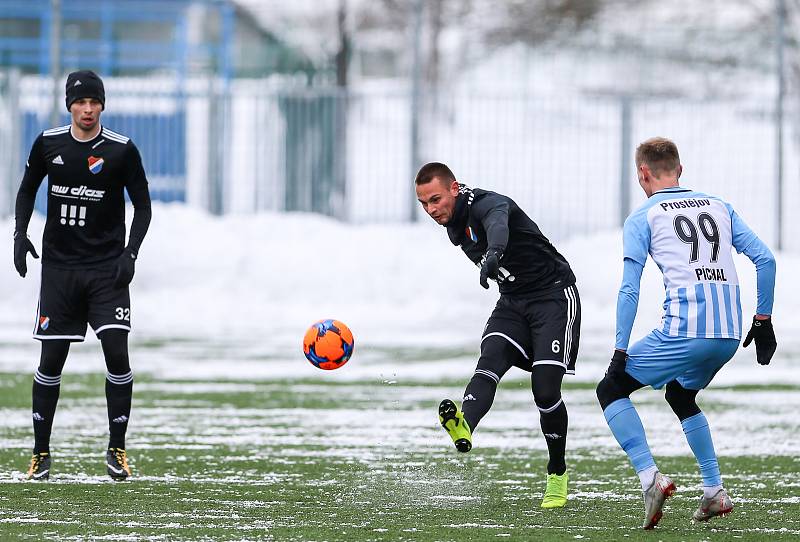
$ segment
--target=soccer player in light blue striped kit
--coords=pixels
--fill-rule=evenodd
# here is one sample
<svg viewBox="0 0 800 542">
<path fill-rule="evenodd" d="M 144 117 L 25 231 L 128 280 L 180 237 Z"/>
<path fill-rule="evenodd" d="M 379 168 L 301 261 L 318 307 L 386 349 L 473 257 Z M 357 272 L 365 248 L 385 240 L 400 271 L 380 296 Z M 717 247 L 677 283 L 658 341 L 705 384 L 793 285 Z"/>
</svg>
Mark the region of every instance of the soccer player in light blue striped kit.
<svg viewBox="0 0 800 542">
<path fill-rule="evenodd" d="M 665 500 L 676 491 L 672 480 L 659 472 L 648 445 L 642 423 L 629 397 L 632 392 L 647 385 L 657 389 L 666 387 L 666 399 L 680 421 L 688 443 L 697 460 L 703 480 L 703 496 L 693 519 L 703 521 L 732 512 L 733 504 L 723 485 L 708 423 L 696 402 L 697 392 L 707 386 L 717 372 L 736 352 L 741 337 L 742 321 L 739 285 L 731 249 L 744 254 L 755 264 L 757 272 L 757 312 L 743 346 L 755 339 L 758 364 L 769 364 L 777 346 L 771 321 L 776 265 L 771 251 L 742 220 L 729 204 L 716 197 L 678 186 L 682 169 L 676 144 L 666 138 L 652 138 L 642 143 L 636 150 L 637 177 L 649 199 L 626 219 L 623 234 L 624 270 L 622 284 L 618 295 L 615 351 L 606 374 L 597 387 L 597 395 L 612 433 L 628 456 L 641 481 L 645 504 L 644 529 L 653 529 L 661 518 Z M 628 348 L 631 331 L 637 310 L 640 281 L 648 252 L 663 274 L 666 295 L 662 323 L 648 335 Z"/>
</svg>

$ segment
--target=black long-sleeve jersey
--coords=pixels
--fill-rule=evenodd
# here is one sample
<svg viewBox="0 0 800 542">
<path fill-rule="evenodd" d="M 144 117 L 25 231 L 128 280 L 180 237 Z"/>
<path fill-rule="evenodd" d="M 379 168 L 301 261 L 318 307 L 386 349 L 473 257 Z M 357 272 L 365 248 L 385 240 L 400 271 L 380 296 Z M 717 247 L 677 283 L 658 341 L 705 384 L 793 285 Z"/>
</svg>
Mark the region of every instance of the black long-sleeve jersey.
<svg viewBox="0 0 800 542">
<path fill-rule="evenodd" d="M 512 199 L 501 194 L 477 188 L 471 189 L 461 184 L 453 217 L 446 226 L 452 244 L 459 246 L 471 261 L 480 266 L 488 248 L 501 252 L 499 276 L 497 280 L 501 294 L 541 295 L 570 286 L 575 283 L 575 277 L 568 263 L 543 234 L 538 227 Z"/>
<path fill-rule="evenodd" d="M 25 234 L 33 210 L 36 193 L 44 177 L 48 176 L 47 214 L 42 243 L 43 264 L 72 267 L 88 267 L 112 261 L 122 253 L 125 247 L 125 207 L 124 192 L 126 188 L 135 209 L 128 247 L 137 254 L 150 222 L 151 208 L 148 186 L 139 151 L 130 139 L 103 127 L 95 138 L 83 142 L 73 138 L 69 125 L 42 131 L 33 144 L 16 200 L 16 231 Z"/>
</svg>

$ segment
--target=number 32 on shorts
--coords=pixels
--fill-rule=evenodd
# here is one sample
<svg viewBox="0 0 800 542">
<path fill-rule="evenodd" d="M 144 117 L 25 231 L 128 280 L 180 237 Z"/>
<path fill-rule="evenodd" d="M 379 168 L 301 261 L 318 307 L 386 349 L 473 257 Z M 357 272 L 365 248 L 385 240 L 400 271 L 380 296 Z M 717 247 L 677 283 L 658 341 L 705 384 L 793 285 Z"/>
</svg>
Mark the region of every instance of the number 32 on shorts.
<svg viewBox="0 0 800 542">
<path fill-rule="evenodd" d="M 117 307 L 115 310 L 115 319 L 122 321 L 130 321 L 130 308 Z"/>
</svg>

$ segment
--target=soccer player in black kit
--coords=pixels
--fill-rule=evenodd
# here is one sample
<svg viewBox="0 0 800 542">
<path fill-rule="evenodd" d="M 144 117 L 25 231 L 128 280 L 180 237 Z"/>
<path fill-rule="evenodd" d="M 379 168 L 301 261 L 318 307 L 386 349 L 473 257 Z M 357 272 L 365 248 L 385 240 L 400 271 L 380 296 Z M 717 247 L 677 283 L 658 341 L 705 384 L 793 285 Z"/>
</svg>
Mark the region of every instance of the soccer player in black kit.
<svg viewBox="0 0 800 542">
<path fill-rule="evenodd" d="M 540 423 L 548 448 L 547 482 L 542 508 L 563 507 L 567 501 L 567 478 L 565 452 L 568 421 L 567 411 L 561 396 L 561 384 L 564 373 L 573 374 L 579 345 L 580 303 L 574 275 L 568 263 L 541 232 L 538 227 L 510 198 L 497 193 L 460 184 L 447 166 L 441 163 L 429 163 L 422 167 L 415 178 L 416 194 L 425 211 L 438 223 L 446 227 L 450 241 L 461 248 L 470 260 L 480 268 L 480 285 L 489 289 L 488 278 L 499 284 L 500 298 L 483 331 L 480 355 L 475 372 L 465 390 L 461 408 L 450 399 L 444 399 L 439 406 L 439 420 L 460 452 L 468 452 L 472 447 L 472 432 L 491 407 L 499 381 L 513 365 L 531 373 L 532 393 L 540 414 Z"/>
<path fill-rule="evenodd" d="M 113 479 L 125 479 L 131 474 L 125 449 L 125 437 L 131 406 L 133 376 L 129 363 L 127 339 L 131 324 L 129 285 L 134 275 L 135 261 L 151 220 L 151 206 L 147 181 L 138 150 L 130 139 L 100 125 L 100 116 L 106 103 L 103 81 L 91 70 L 69 73 L 66 84 L 66 106 L 71 115 L 71 124 L 43 131 L 33 143 L 16 201 L 16 223 L 14 237 L 14 265 L 23 278 L 27 272 L 26 253 L 39 258 L 27 233 L 37 191 L 44 177 L 48 176 L 47 195 L 47 213 L 43 236 L 40 297 L 33 337 L 41 341 L 41 358 L 33 379 L 32 410 L 35 441 L 28 479 L 47 480 L 51 465 L 49 441 L 60 388 L 61 376 L 71 343 L 84 341 L 88 322 L 101 342 L 107 368 L 106 391 L 110 436 L 106 457 L 107 472 Z M 135 209 L 127 247 L 124 192 L 126 188 Z"/>
</svg>

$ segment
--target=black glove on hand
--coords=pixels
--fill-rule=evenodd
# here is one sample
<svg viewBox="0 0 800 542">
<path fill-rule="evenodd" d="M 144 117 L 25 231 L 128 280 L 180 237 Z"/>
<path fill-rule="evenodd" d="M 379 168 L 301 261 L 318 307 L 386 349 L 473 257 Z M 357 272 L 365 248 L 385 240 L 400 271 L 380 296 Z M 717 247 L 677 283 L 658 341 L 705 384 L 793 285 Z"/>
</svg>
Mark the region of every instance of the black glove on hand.
<svg viewBox="0 0 800 542">
<path fill-rule="evenodd" d="M 627 352 L 617 349 L 615 349 L 613 354 L 611 358 L 611 362 L 609 366 L 606 370 L 605 375 L 618 375 L 625 372 L 626 365 L 628 357 Z"/>
<path fill-rule="evenodd" d="M 114 281 L 114 288 L 123 288 L 129 285 L 133 278 L 135 271 L 135 262 L 137 255 L 131 250 L 126 248 L 116 262 L 116 271 Z"/>
<path fill-rule="evenodd" d="M 628 357 L 627 352 L 617 349 L 615 349 L 611 359 L 611 363 L 606 371 L 606 374 L 613 373 L 624 373 Z"/>
<path fill-rule="evenodd" d="M 499 266 L 499 261 L 502 256 L 503 255 L 494 249 L 488 249 L 481 264 L 480 277 L 480 285 L 486 289 L 489 289 L 488 279 L 496 280 L 498 276 Z"/>
<path fill-rule="evenodd" d="M 615 349 L 611 359 L 612 363 L 626 363 L 628 356 L 626 352 L 618 349 Z"/>
<path fill-rule="evenodd" d="M 25 277 L 27 270 L 27 264 L 26 260 L 27 254 L 29 251 L 35 259 L 39 257 L 32 243 L 25 233 L 19 232 L 15 232 L 14 237 L 14 264 L 17 271 L 21 277 Z"/>
<path fill-rule="evenodd" d="M 757 362 L 762 365 L 768 365 L 770 362 L 776 350 L 777 344 L 770 317 L 764 320 L 759 320 L 754 316 L 752 325 L 743 343 L 743 347 L 747 347 L 755 339 Z"/>
</svg>

